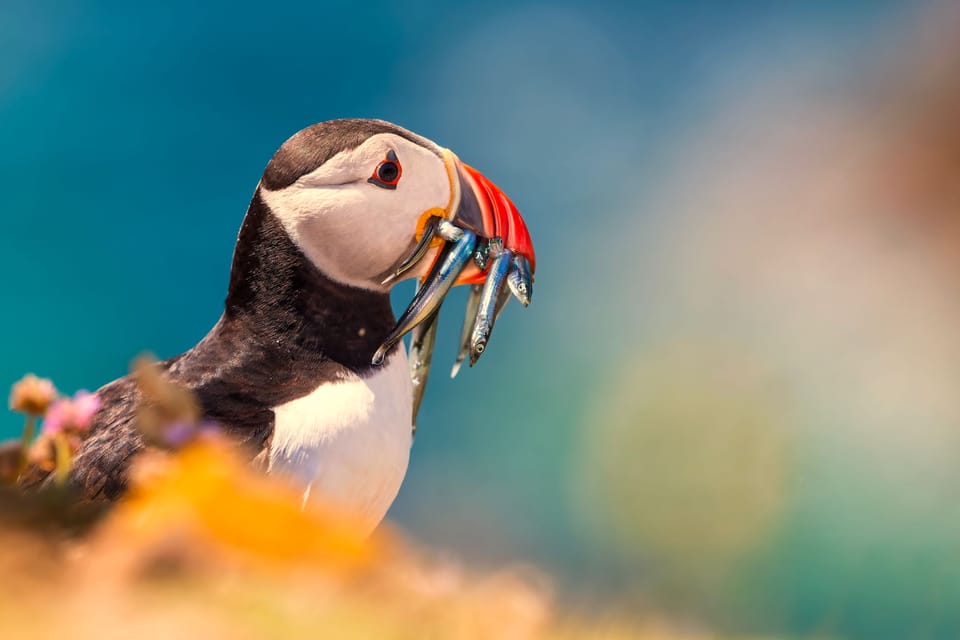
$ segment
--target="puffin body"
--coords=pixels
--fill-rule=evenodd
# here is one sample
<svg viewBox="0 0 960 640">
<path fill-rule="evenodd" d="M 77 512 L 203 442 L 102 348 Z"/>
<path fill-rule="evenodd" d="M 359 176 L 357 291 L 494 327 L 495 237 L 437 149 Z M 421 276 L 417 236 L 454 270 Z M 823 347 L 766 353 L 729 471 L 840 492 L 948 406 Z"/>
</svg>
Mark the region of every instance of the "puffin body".
<svg viewBox="0 0 960 640">
<path fill-rule="evenodd" d="M 303 489 L 304 500 L 322 500 L 375 528 L 395 498 L 407 468 L 413 429 L 413 385 L 403 342 L 390 343 L 382 362 L 374 365 L 374 356 L 398 327 L 389 299 L 391 274 L 423 237 L 417 238 L 430 216 L 489 234 L 494 205 L 465 175 L 461 163 L 450 152 L 398 126 L 378 120 L 337 120 L 314 125 L 295 134 L 275 153 L 255 191 L 237 238 L 223 316 L 193 349 L 159 364 L 163 377 L 195 394 L 205 418 L 218 423 L 260 467 L 291 479 Z M 132 378 L 127 376 L 98 390 L 101 407 L 75 459 L 70 481 L 88 498 L 116 499 L 125 489 L 128 466 L 145 444 L 135 422 L 143 396 Z M 423 262 L 404 276 L 423 277 L 429 265 L 443 260 L 434 246 Z"/>
</svg>

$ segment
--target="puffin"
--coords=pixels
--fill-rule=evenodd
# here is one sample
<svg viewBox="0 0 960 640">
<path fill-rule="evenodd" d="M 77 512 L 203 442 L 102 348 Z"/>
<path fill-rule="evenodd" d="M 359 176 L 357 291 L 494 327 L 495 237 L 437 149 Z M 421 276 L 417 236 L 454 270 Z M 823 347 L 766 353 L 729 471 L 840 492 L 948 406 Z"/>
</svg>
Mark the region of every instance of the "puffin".
<svg viewBox="0 0 960 640">
<path fill-rule="evenodd" d="M 375 119 L 339 119 L 311 125 L 286 140 L 269 161 L 254 192 L 237 237 L 222 316 L 203 339 L 187 352 L 156 364 L 163 378 L 193 393 L 205 419 L 217 424 L 250 462 L 297 485 L 305 504 L 315 500 L 341 511 L 369 532 L 379 524 L 397 495 L 408 466 L 416 415 L 428 374 L 439 309 L 452 285 L 471 286 L 454 374 L 467 357 L 472 365 L 485 349 L 495 320 L 510 297 L 529 304 L 536 258 L 526 224 L 511 200 L 490 180 L 446 149 L 397 125 Z M 101 404 L 75 457 L 68 482 L 86 500 L 115 500 L 125 492 L 132 460 L 149 445 L 137 425 L 138 406 L 146 400 L 132 375 L 111 382 L 97 391 Z M 411 277 L 419 282 L 415 296 L 398 321 L 392 310 L 390 294 L 395 284 Z M 402 338 L 412 332 L 410 357 Z"/>
</svg>

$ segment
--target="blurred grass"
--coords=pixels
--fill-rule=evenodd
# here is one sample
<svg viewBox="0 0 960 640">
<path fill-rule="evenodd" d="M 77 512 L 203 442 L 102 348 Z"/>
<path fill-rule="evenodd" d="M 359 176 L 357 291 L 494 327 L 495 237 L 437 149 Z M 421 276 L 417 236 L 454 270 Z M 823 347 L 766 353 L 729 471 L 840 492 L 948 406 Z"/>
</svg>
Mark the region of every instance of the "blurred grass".
<svg viewBox="0 0 960 640">
<path fill-rule="evenodd" d="M 5 517 L 0 540 L 0 613 L 6 637 L 55 638 L 168 638 L 178 634 L 209 638 L 296 638 L 316 636 L 346 638 L 636 638 L 652 640 L 712 638 L 716 637 L 646 616 L 644 621 L 624 613 L 602 615 L 570 614 L 552 603 L 547 579 L 530 567 L 514 566 L 495 571 L 475 571 L 416 547 L 387 526 L 368 541 L 352 537 L 348 522 L 313 506 L 301 511 L 299 497 L 285 484 L 252 471 L 233 459 L 225 446 L 206 441 L 174 454 L 148 453 L 136 463 L 133 491 L 96 523 L 87 519 L 75 528 L 46 528 Z M 21 501 L 51 504 L 51 493 L 21 495 Z"/>
</svg>

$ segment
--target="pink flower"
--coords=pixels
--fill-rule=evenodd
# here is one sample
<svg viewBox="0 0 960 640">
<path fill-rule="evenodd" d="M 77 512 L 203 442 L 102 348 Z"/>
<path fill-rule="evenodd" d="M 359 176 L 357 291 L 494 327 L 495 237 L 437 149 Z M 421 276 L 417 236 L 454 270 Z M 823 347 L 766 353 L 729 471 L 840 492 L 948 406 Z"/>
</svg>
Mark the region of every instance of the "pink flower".
<svg viewBox="0 0 960 640">
<path fill-rule="evenodd" d="M 63 398 L 50 405 L 43 423 L 43 432 L 52 435 L 62 432 L 73 433 L 82 433 L 89 429 L 94 415 L 100 407 L 101 401 L 97 395 L 80 390 L 71 398 Z"/>
<path fill-rule="evenodd" d="M 199 422 L 179 421 L 166 426 L 163 433 L 163 444 L 173 449 L 178 449 L 198 439 L 208 439 L 215 438 L 222 433 L 220 425 L 216 422 L 211 420 L 203 420 Z"/>
</svg>

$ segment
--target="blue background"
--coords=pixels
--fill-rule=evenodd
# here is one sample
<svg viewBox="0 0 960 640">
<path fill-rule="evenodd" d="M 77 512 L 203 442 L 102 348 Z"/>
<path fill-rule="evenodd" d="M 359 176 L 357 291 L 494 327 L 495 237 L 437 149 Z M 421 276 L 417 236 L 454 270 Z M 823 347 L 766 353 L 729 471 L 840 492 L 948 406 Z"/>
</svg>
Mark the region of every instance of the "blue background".
<svg viewBox="0 0 960 640">
<path fill-rule="evenodd" d="M 129 360 L 145 350 L 165 358 L 188 349 L 213 325 L 221 311 L 235 235 L 262 168 L 282 141 L 307 124 L 336 117 L 377 117 L 395 122 L 451 148 L 498 183 L 522 209 L 537 245 L 538 280 L 531 308 L 509 307 L 482 362 L 452 382 L 445 376 L 457 342 L 460 302 L 448 302 L 409 473 L 391 517 L 415 537 L 484 565 L 527 560 L 548 569 L 571 599 L 654 609 L 730 630 L 859 638 L 958 637 L 957 538 L 917 534 L 934 529 L 957 531 L 955 512 L 933 507 L 919 514 L 889 506 L 878 469 L 862 463 L 856 434 L 839 444 L 821 434 L 871 422 L 835 411 L 847 401 L 829 394 L 791 399 L 818 408 L 761 433 L 784 433 L 786 454 L 774 456 L 782 505 L 733 552 L 698 556 L 698 543 L 678 553 L 644 520 L 645 502 L 629 492 L 631 479 L 593 485 L 584 478 L 603 475 L 604 464 L 581 460 L 593 442 L 597 411 L 608 420 L 609 391 L 646 360 L 640 345 L 664 342 L 662 327 L 698 315 L 713 337 L 735 334 L 740 326 L 707 304 L 684 307 L 675 299 L 668 254 L 682 251 L 685 236 L 677 213 L 646 196 L 673 181 L 695 202 L 700 184 L 678 170 L 720 113 L 736 111 L 774 84 L 802 116 L 807 87 L 830 99 L 866 70 L 883 75 L 884 65 L 910 46 L 899 39 L 907 9 L 888 2 L 666 2 L 452 3 L 194 2 L 138 3 L 4 0 L 0 12 L 0 183 L 2 191 L 0 383 L 11 383 L 28 371 L 52 378 L 63 391 L 96 387 L 126 373 Z M 623 446 L 638 469 L 656 467 L 648 448 Z M 644 381 L 669 379 L 653 360 L 648 377 L 627 385 L 626 395 L 643 392 Z M 719 164 L 735 163 L 756 141 L 733 142 Z M 781 364 L 780 350 L 749 336 L 743 340 Z M 0 433 L 12 437 L 20 426 L 16 415 L 0 415 Z M 930 482 L 941 493 L 960 486 L 949 473 Z M 811 380 L 831 364 L 821 360 L 797 375 Z M 627 500 L 597 513 L 593 508 L 615 494 Z M 708 194 L 695 208 L 707 217 L 715 203 Z M 401 308 L 411 293 L 408 285 L 393 297 Z M 900 518 L 917 518 L 916 529 L 895 527 Z M 807 422 L 834 426 L 810 436 Z M 930 487 L 897 485 L 915 496 Z M 721 286 L 707 300 L 729 298 Z M 658 479 L 673 483 L 669 466 Z"/>
</svg>

